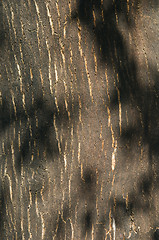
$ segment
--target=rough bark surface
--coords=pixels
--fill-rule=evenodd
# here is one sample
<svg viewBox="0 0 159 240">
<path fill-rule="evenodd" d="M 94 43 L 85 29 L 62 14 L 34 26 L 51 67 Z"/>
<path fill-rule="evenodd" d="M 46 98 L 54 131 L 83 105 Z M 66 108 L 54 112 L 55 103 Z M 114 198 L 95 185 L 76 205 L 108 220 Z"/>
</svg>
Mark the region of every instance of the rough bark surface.
<svg viewBox="0 0 159 240">
<path fill-rule="evenodd" d="M 49 239 L 90 239 L 95 240 L 110 239 L 114 240 L 123 239 L 159 239 L 159 142 L 159 64 L 158 60 L 159 50 L 159 27 L 158 0 L 88 0 L 1 0 L 0 5 L 0 158 L 0 240 L 23 239 Z"/>
</svg>

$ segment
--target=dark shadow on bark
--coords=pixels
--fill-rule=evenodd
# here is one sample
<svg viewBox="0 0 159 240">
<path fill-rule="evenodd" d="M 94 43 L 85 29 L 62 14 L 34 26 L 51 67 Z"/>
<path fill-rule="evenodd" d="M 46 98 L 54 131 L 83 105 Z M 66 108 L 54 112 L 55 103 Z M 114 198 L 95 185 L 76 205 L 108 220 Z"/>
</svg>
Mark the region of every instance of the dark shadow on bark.
<svg viewBox="0 0 159 240">
<path fill-rule="evenodd" d="M 159 229 L 156 229 L 153 236 L 153 240 L 159 240 Z"/>
<path fill-rule="evenodd" d="M 69 121 L 68 115 L 64 103 L 59 105 L 59 112 L 57 109 L 54 102 L 51 103 L 47 102 L 42 97 L 36 100 L 35 100 L 33 105 L 32 105 L 26 110 L 23 108 L 17 108 L 16 115 L 12 106 L 7 100 L 8 99 L 3 98 L 3 102 L 0 108 L 0 114 L 1 130 L 0 128 L 1 133 L 5 131 L 11 124 L 15 123 L 19 124 L 20 121 L 24 132 L 24 136 L 21 141 L 20 150 L 17 144 L 16 153 L 16 167 L 20 172 L 22 159 L 24 166 L 29 164 L 31 160 L 31 156 L 34 155 L 34 159 L 43 159 L 43 152 L 46 151 L 46 158 L 54 160 L 54 159 L 59 153 L 58 145 L 55 132 L 54 125 L 54 116 L 56 119 L 56 123 L 59 127 L 63 123 L 67 128 Z M 75 116 L 78 108 L 78 104 L 75 104 L 74 110 Z M 38 162 L 35 163 L 31 165 L 37 165 Z M 73 119 L 74 122 L 77 119 Z"/>
<path fill-rule="evenodd" d="M 136 212 L 139 208 L 145 211 L 153 207 L 149 203 L 149 196 L 150 198 L 153 183 L 155 183 L 155 187 L 158 188 L 156 184 L 154 173 L 152 167 L 155 160 L 156 172 L 159 179 L 159 161 L 157 160 L 159 156 L 159 149 L 158 145 L 159 141 L 159 86 L 158 82 L 159 76 L 157 69 L 149 65 L 149 67 L 154 84 L 152 87 L 141 87 L 140 80 L 137 74 L 137 67 L 134 58 L 130 58 L 128 49 L 121 33 L 116 23 L 116 16 L 118 16 L 118 21 L 120 22 L 124 19 L 128 29 L 133 28 L 134 24 L 133 16 L 130 14 L 137 12 L 139 1 L 136 1 L 133 7 L 130 1 L 130 8 L 128 14 L 127 4 L 126 0 L 109 1 L 104 1 L 103 6 L 100 0 L 78 0 L 78 8 L 72 14 L 72 21 L 79 19 L 81 24 L 89 30 L 93 40 L 96 44 L 98 51 L 98 56 L 101 62 L 101 64 L 106 63 L 109 67 L 113 68 L 114 74 L 118 75 L 118 79 L 115 75 L 115 84 L 120 92 L 120 100 L 122 105 L 134 104 L 134 105 L 139 107 L 143 122 L 143 127 L 139 120 L 135 126 L 131 125 L 123 129 L 120 139 L 124 144 L 129 143 L 130 147 L 140 137 L 142 138 L 143 144 L 148 145 L 149 163 L 149 171 L 146 176 L 142 176 L 138 184 L 138 198 L 135 192 L 130 192 L 130 209 L 128 212 L 124 203 L 117 201 L 115 210 L 116 222 L 120 224 L 121 220 L 121 215 L 123 212 L 123 217 L 130 213 L 134 208 Z M 118 112 L 118 92 L 115 90 L 111 96 L 110 107 Z M 157 1 L 143 1 L 148 8 L 157 7 Z M 144 204 L 140 201 L 141 193 L 145 195 L 146 200 Z M 95 21 L 93 15 L 93 10 L 97 17 Z M 154 239 L 157 239 L 157 232 L 155 232 Z M 103 12 L 103 18 L 102 15 L 102 10 Z"/>
<path fill-rule="evenodd" d="M 156 69 L 152 69 L 153 77 L 155 84 L 152 90 L 139 87 L 139 80 L 137 76 L 136 64 L 134 59 L 129 59 L 129 53 L 123 38 L 116 24 L 116 13 L 120 19 L 124 19 L 128 27 L 133 27 L 133 18 L 131 18 L 131 11 L 136 11 L 139 0 L 135 4 L 127 13 L 127 0 L 104 1 L 103 7 L 100 0 L 80 0 L 77 11 L 71 14 L 73 20 L 79 18 L 82 24 L 87 26 L 97 45 L 100 60 L 101 64 L 106 63 L 110 66 L 114 66 L 115 72 L 119 76 L 115 80 L 121 96 L 120 100 L 122 104 L 127 104 L 131 102 L 135 103 L 140 108 L 143 120 L 143 130 L 139 122 L 135 127 L 131 126 L 123 130 L 120 138 L 125 144 L 128 140 L 130 144 L 134 142 L 137 137 L 141 135 L 144 143 L 149 145 L 149 156 L 150 168 L 147 176 L 142 176 L 141 181 L 138 185 L 138 198 L 134 192 L 130 193 L 130 200 L 128 208 L 123 201 L 119 199 L 116 200 L 116 205 L 114 208 L 114 215 L 117 225 L 121 224 L 121 218 L 127 216 L 131 215 L 132 211 L 142 209 L 147 212 L 150 207 L 148 200 L 151 191 L 151 187 L 154 180 L 154 176 L 151 166 L 153 162 L 153 156 L 158 157 L 159 153 L 158 143 L 159 141 L 159 126 L 157 126 L 159 113 L 159 101 L 158 94 L 159 90 L 158 79 L 158 73 Z M 23 159 L 23 164 L 28 165 L 32 154 L 38 149 L 41 156 L 45 149 L 49 157 L 53 155 L 52 160 L 58 153 L 57 142 L 55 136 L 55 130 L 53 126 L 53 117 L 56 116 L 57 121 L 67 123 L 69 120 L 63 103 L 60 107 L 60 113 L 58 113 L 54 103 L 50 107 L 43 98 L 39 98 L 25 111 L 22 107 L 17 108 L 16 115 L 13 107 L 7 97 L 3 97 L 3 101 L 0 107 L 0 133 L 4 132 L 9 126 L 15 122 L 22 122 L 26 128 L 26 132 L 21 144 L 20 149 L 16 157 L 16 165 L 19 171 L 21 167 L 21 159 Z M 96 198 L 96 177 L 94 172 L 88 169 L 84 173 L 83 180 L 79 180 L 80 189 L 79 193 L 91 206 L 84 214 L 81 223 L 84 231 L 84 235 L 91 230 L 94 217 L 93 213 L 94 209 L 94 205 Z M 57 234 L 57 239 L 64 239 L 65 225 L 61 215 L 59 219 Z M 115 108 L 118 104 L 118 96 L 116 91 L 112 94 L 110 106 Z M 5 38 L 5 33 L 2 25 L 0 25 L 0 46 L 2 46 Z M 102 223 L 99 227 L 99 239 L 102 239 L 104 232 L 104 226 L 105 222 L 103 216 Z M 66 209 L 63 214 L 65 221 L 69 216 L 69 205 L 67 204 Z M 1 213 L 5 207 L 3 191 L 1 194 Z M 94 26 L 93 9 L 100 17 Z M 147 201 L 143 204 L 140 199 L 140 193 L 145 194 Z M 159 163 L 156 159 L 157 173 L 159 179 Z M 154 239 L 158 239 L 158 229 L 154 234 Z M 3 221 L 3 213 L 0 217 L 0 225 Z M 77 201 L 73 201 L 73 209 Z M 103 8 L 103 20 L 101 14 Z M 0 4 L 0 15 L 1 13 L 1 2 Z M 38 125 L 35 123 L 38 118 Z M 53 137 L 50 139 L 50 132 Z M 36 146 L 33 145 L 36 141 Z M 31 131 L 29 126 L 31 126 Z"/>
<path fill-rule="evenodd" d="M 95 188 L 96 184 L 96 173 L 92 170 L 89 168 L 87 168 L 84 172 L 83 177 L 80 182 L 81 194 L 84 194 L 82 195 L 87 196 L 88 192 L 90 195 L 90 193 L 94 194 L 95 193 L 94 191 L 96 187 Z"/>
<path fill-rule="evenodd" d="M 83 236 L 86 236 L 86 234 L 89 234 L 92 228 L 92 212 L 88 210 L 87 209 L 86 213 L 84 213 L 82 218 L 81 221 L 82 219 L 81 223 L 81 227 L 83 234 L 82 232 Z"/>
<path fill-rule="evenodd" d="M 81 227 L 83 236 L 89 235 L 92 230 L 92 224 L 94 224 L 94 220 L 95 216 L 96 215 L 94 210 L 95 206 L 96 198 L 96 190 L 97 192 L 96 185 L 96 179 L 97 177 L 95 172 L 90 168 L 89 168 L 84 169 L 82 180 L 81 178 L 80 181 L 80 186 L 79 197 L 84 200 L 87 205 L 81 219 Z"/>
</svg>

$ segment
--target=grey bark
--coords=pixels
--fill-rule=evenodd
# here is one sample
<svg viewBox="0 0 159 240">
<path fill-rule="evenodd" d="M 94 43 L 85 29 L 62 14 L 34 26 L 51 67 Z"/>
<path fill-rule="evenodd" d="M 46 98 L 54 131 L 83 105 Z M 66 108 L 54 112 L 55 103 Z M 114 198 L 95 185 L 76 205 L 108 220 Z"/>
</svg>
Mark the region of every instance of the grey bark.
<svg viewBox="0 0 159 240">
<path fill-rule="evenodd" d="M 159 152 L 158 148 L 159 136 L 159 99 L 158 26 L 159 22 L 158 11 L 158 1 L 125 1 L 92 1 L 67 1 L 31 0 L 23 1 L 6 0 L 0 2 L 0 144 L 0 239 L 73 239 L 158 239 L 159 219 L 159 185 Z"/>
</svg>

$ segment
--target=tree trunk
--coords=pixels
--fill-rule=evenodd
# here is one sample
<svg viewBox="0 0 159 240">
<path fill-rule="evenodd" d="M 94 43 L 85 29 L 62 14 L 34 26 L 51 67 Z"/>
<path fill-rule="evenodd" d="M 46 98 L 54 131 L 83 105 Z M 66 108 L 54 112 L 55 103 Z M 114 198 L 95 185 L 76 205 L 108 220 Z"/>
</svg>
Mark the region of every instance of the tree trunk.
<svg viewBox="0 0 159 240">
<path fill-rule="evenodd" d="M 52 1 L 48 0 L 5 0 L 0 2 L 0 137 L 0 152 L 1 156 L 0 167 L 0 239 L 34 239 L 69 239 L 97 239 L 159 239 L 159 205 L 158 201 L 159 197 L 159 150 L 158 146 L 159 138 L 159 89 L 158 78 L 159 74 L 158 57 L 159 53 L 158 40 L 158 27 L 159 23 L 158 6 L 158 1 L 134 0 L 95 1 L 91 0 Z"/>
</svg>

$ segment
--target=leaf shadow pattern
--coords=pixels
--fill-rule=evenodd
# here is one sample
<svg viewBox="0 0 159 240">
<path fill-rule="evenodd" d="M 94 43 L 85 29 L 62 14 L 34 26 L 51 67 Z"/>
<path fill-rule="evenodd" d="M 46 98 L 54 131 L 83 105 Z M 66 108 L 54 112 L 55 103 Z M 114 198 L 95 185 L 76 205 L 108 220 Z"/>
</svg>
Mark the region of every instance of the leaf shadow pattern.
<svg viewBox="0 0 159 240">
<path fill-rule="evenodd" d="M 55 129 L 54 124 L 54 118 L 56 118 L 56 123 L 59 127 L 62 123 L 63 124 L 68 127 L 69 119 L 68 114 L 66 110 L 63 102 L 61 101 L 60 105 L 58 106 L 60 110 L 57 110 L 54 100 L 50 103 L 46 101 L 43 97 L 34 100 L 34 103 L 27 109 L 22 108 L 18 107 L 15 115 L 13 106 L 10 105 L 7 100 L 3 98 L 3 103 L 0 108 L 0 119 L 1 127 L 0 132 L 3 133 L 11 125 L 15 123 L 19 124 L 20 121 L 20 129 L 23 133 L 21 138 L 20 146 L 17 145 L 15 149 L 16 158 L 16 168 L 20 173 L 21 169 L 21 162 L 23 158 L 23 163 L 24 167 L 30 165 L 32 155 L 34 155 L 35 159 L 34 163 L 31 164 L 34 169 L 38 163 L 36 159 L 43 159 L 43 153 L 45 150 L 47 160 L 50 159 L 54 160 L 55 157 L 59 155 L 59 151 L 58 144 L 56 137 Z M 78 110 L 78 103 L 74 105 L 74 115 Z M 65 142 L 61 142 L 61 149 L 63 146 Z M 72 120 L 75 121 L 75 119 Z"/>
<path fill-rule="evenodd" d="M 120 137 L 121 143 L 126 144 L 128 140 L 131 145 L 137 138 L 141 137 L 143 144 L 148 145 L 148 150 L 149 168 L 146 176 L 142 176 L 138 184 L 138 192 L 144 192 L 147 204 L 150 196 L 151 196 L 152 186 L 157 190 L 158 186 L 157 182 L 159 178 L 159 163 L 158 159 L 159 155 L 159 150 L 158 146 L 159 140 L 159 124 L 158 126 L 159 118 L 159 84 L 158 86 L 159 73 L 156 67 L 152 66 L 150 61 L 148 64 L 151 74 L 151 78 L 155 84 L 151 87 L 142 87 L 137 70 L 137 64 L 134 57 L 130 58 L 128 49 L 123 38 L 122 34 L 119 29 L 116 22 L 116 16 L 118 16 L 118 21 L 123 20 L 126 24 L 128 29 L 134 27 L 134 18 L 132 14 L 137 13 L 138 7 L 141 1 L 135 1 L 129 5 L 130 9 L 128 14 L 127 1 L 125 0 L 113 1 L 109 1 L 91 0 L 78 0 L 78 8 L 72 12 L 72 21 L 79 19 L 81 24 L 89 30 L 92 38 L 95 42 L 98 50 L 98 56 L 102 64 L 105 63 L 115 71 L 115 73 L 119 78 L 115 77 L 115 83 L 120 93 L 120 100 L 122 105 L 134 104 L 134 105 L 139 107 L 142 116 L 143 126 L 141 126 L 141 122 L 139 122 L 134 126 L 129 126 L 123 129 Z M 131 196 L 130 199 L 132 199 L 131 205 L 133 209 L 146 211 L 150 209 L 154 208 L 148 204 L 146 207 L 138 201 L 140 197 L 137 197 L 135 192 L 131 192 Z M 118 105 L 118 94 L 115 89 L 111 96 L 110 106 L 115 110 Z M 157 1 L 151 1 L 149 2 L 145 0 L 142 4 L 147 4 L 148 8 L 157 7 Z M 117 209 L 123 207 L 119 200 L 117 201 Z M 94 19 L 93 12 L 95 12 L 98 19 Z M 154 174 L 153 166 L 155 166 L 155 172 Z M 120 220 L 120 213 L 117 214 Z"/>
<path fill-rule="evenodd" d="M 149 153 L 150 167 L 152 162 L 152 155 L 158 155 L 158 150 L 157 145 L 159 138 L 159 134 L 156 128 L 156 123 L 158 119 L 158 99 L 154 92 L 147 89 L 141 89 L 138 80 L 135 60 L 129 58 L 128 50 L 126 49 L 124 40 L 119 30 L 116 25 L 116 13 L 123 16 L 128 26 L 133 27 L 133 19 L 129 18 L 126 7 L 127 2 L 126 0 L 105 1 L 104 13 L 104 22 L 101 17 L 94 27 L 93 10 L 100 11 L 101 9 L 101 1 L 97 0 L 96 1 L 80 0 L 77 12 L 72 14 L 72 19 L 79 18 L 82 24 L 86 25 L 95 39 L 97 44 L 101 61 L 111 66 L 114 64 L 116 73 L 119 78 L 119 82 L 115 80 L 121 95 L 121 102 L 124 104 L 131 101 L 131 97 L 135 103 L 139 105 L 143 116 L 144 126 L 142 134 L 143 141 L 149 145 Z M 16 116 L 13 108 L 8 104 L 7 99 L 3 101 L 3 104 L 0 109 L 0 115 L 1 127 L 0 131 L 3 131 L 12 123 L 20 121 L 27 127 L 25 136 L 21 143 L 20 152 L 17 153 L 17 168 L 20 172 L 21 160 L 23 158 L 24 165 L 28 165 L 28 159 L 30 159 L 34 146 L 34 142 L 37 142 L 37 148 L 41 149 L 47 148 L 47 155 L 54 155 L 58 154 L 57 142 L 55 138 L 55 131 L 53 127 L 53 116 L 55 115 L 59 121 L 68 121 L 68 116 L 62 105 L 59 115 L 54 104 L 50 108 L 48 103 L 45 103 L 44 99 L 39 98 L 31 108 L 27 109 L 27 114 L 24 109 L 18 109 Z M 92 205 L 91 209 L 86 209 L 85 214 L 80 218 L 83 228 L 83 235 L 90 231 L 94 218 L 93 211 L 94 209 L 96 186 L 92 180 L 92 174 L 88 171 L 81 184 L 81 189 L 80 194 L 88 200 L 86 201 L 92 200 Z M 122 134 L 121 138 L 123 142 L 129 140 L 133 141 L 133 138 L 140 133 L 140 124 L 135 127 L 127 128 Z M 151 168 L 150 171 L 150 176 L 144 176 L 139 187 L 139 189 L 149 195 L 151 186 L 151 181 L 153 181 L 153 173 Z M 116 211 L 113 213 L 120 225 L 120 222 L 117 218 L 123 214 L 125 217 L 125 204 L 119 199 L 116 204 Z M 133 208 L 138 210 L 140 209 L 144 209 L 143 205 L 138 203 L 134 193 L 132 193 L 130 205 L 130 215 Z M 64 231 L 65 225 L 60 215 L 57 238 L 64 239 Z M 118 99 L 117 92 L 114 92 L 111 98 L 111 106 L 116 106 L 118 103 Z M 154 70 L 154 74 L 155 84 L 154 89 L 158 91 L 157 81 L 158 73 Z M 100 239 L 103 239 L 104 233 L 102 226 L 98 235 Z M 65 218 L 70 215 L 68 214 L 69 205 L 67 205 L 64 211 Z M 52 131 L 53 140 L 50 145 L 49 137 L 50 131 Z M 30 121 L 32 132 L 27 124 Z M 103 215 L 101 222 L 105 224 Z M 149 205 L 146 205 L 145 209 L 149 209 Z M 38 128 L 36 122 L 36 117 L 38 120 Z M 139 1 L 135 1 L 137 6 Z M 150 124 L 152 128 L 148 128 Z M 155 106 L 153 109 L 151 105 Z M 72 204 L 75 206 L 75 202 Z M 82 194 L 84 191 L 85 195 Z"/>
<path fill-rule="evenodd" d="M 56 168 L 59 163 L 59 148 L 55 130 L 54 122 L 54 118 L 56 118 L 56 126 L 60 127 L 62 123 L 64 127 L 70 132 L 69 126 L 71 121 L 76 121 L 76 115 L 78 119 L 78 102 L 74 101 L 74 105 L 70 115 L 70 120 L 64 103 L 62 100 L 58 105 L 58 111 L 54 101 L 54 100 L 48 102 L 43 96 L 42 96 L 37 99 L 34 99 L 34 103 L 26 108 L 22 108 L 18 105 L 15 114 L 13 106 L 9 104 L 8 99 L 3 98 L 3 102 L 0 108 L 1 115 L 0 116 L 1 127 L 0 132 L 2 135 L 6 133 L 10 126 L 16 126 L 17 131 L 17 137 L 20 130 L 21 132 L 21 137 L 20 146 L 18 146 L 18 141 L 14 141 L 15 167 L 18 176 L 21 176 L 22 166 L 30 178 L 30 173 L 34 172 L 34 178 L 29 180 L 27 179 L 25 180 L 30 182 L 26 188 L 28 192 L 31 191 L 32 195 L 32 202 L 35 203 L 35 196 L 37 195 L 40 203 L 41 195 L 40 196 L 41 187 L 41 179 L 45 179 L 45 167 L 44 150 L 46 153 L 46 160 L 49 165 L 49 160 L 53 164 L 56 160 L 54 172 L 58 171 Z M 8 201 L 7 195 L 10 196 L 10 194 L 6 192 L 5 186 L 8 186 L 8 180 L 6 176 L 7 183 L 3 182 L 3 186 L 2 193 L 0 193 L 0 210 L 2 214 L 0 216 L 0 225 L 1 229 L 4 229 L 3 223 L 7 224 L 7 220 L 4 219 L 6 212 L 6 203 L 9 204 L 10 202 L 10 197 Z M 59 214 L 55 211 L 48 224 L 53 223 L 48 227 L 46 239 L 50 239 L 54 235 L 54 231 L 52 229 L 52 225 L 56 228 L 57 222 L 53 222 Z M 60 216 L 59 216 L 57 233 L 58 239 L 63 239 L 64 234 L 63 229 L 65 226 Z M 63 148 L 65 148 L 65 137 L 60 141 L 61 153 L 61 158 L 63 153 Z M 12 176 L 12 183 L 13 187 L 16 185 L 15 176 Z M 19 227 L 18 232 L 18 237 L 21 238 L 22 233 Z M 25 204 L 27 205 L 28 200 L 24 194 Z M 5 148 L 10 148 L 10 139 L 8 145 L 8 147 L 6 143 Z M 14 229 L 10 229 L 11 234 L 15 232 Z M 70 99 L 70 104 L 68 108 L 72 106 Z M 32 212 L 33 214 L 35 209 L 33 208 Z M 74 114 L 74 118 L 72 118 L 72 114 Z M 67 213 L 63 213 L 63 215 L 67 215 Z M 6 234 L 4 230 L 4 236 Z M 32 161 L 32 156 L 34 157 Z M 26 231 L 26 236 L 28 236 Z"/>
<path fill-rule="evenodd" d="M 102 5 L 101 6 L 101 1 L 92 1 L 86 0 L 88 1 L 79 1 L 79 6 L 77 12 L 71 14 L 73 20 L 79 18 L 82 24 L 86 25 L 95 41 L 98 48 L 99 56 L 102 62 L 106 63 L 111 66 L 114 65 L 114 69 L 118 75 L 119 80 L 118 82 L 116 78 L 116 83 L 120 91 L 121 101 L 125 99 L 125 100 L 129 97 L 131 92 L 134 95 L 138 96 L 137 94 L 139 90 L 136 73 L 136 67 L 134 59 L 130 60 L 127 48 L 125 46 L 125 42 L 122 35 L 119 30 L 116 23 L 116 14 L 122 15 L 126 20 L 129 27 L 133 25 L 133 20 L 129 20 L 127 16 L 129 16 L 126 9 L 127 5 L 127 1 L 116 1 L 112 4 L 109 0 L 105 11 Z M 104 22 L 100 16 L 100 18 L 94 26 L 93 10 L 101 13 L 103 8 Z M 117 99 L 117 94 L 116 97 L 113 101 L 116 103 Z"/>
</svg>

